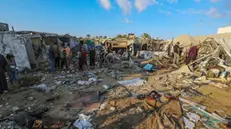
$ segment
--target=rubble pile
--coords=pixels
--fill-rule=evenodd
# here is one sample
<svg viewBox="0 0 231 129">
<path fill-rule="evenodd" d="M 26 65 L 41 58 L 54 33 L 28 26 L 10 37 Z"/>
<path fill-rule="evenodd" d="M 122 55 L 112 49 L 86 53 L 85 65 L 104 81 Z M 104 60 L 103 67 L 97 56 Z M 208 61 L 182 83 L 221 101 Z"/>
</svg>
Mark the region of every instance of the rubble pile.
<svg viewBox="0 0 231 129">
<path fill-rule="evenodd" d="M 76 71 L 57 71 L 54 73 L 49 73 L 46 68 L 47 64 L 46 61 L 41 69 L 30 70 L 25 74 L 21 73 L 17 86 L 11 87 L 9 93 L 2 94 L 0 98 L 0 128 L 6 129 L 21 128 L 39 128 L 56 129 L 60 128 L 65 129 L 75 128 L 82 129 L 93 129 L 97 128 L 102 129 L 129 128 L 142 129 L 187 128 L 191 129 L 198 128 L 206 128 L 210 129 L 229 128 L 231 124 L 231 109 L 230 111 L 231 104 L 230 100 L 231 96 L 230 55 L 231 55 L 224 46 L 226 45 L 224 40 L 209 39 L 202 43 L 197 60 L 194 61 L 187 65 L 172 65 L 172 59 L 166 51 L 157 52 L 149 51 L 142 51 L 138 52 L 137 57 L 127 57 L 115 55 L 111 62 L 106 60 L 102 68 L 88 69 L 84 72 Z M 185 53 L 181 60 L 182 62 L 186 56 Z M 191 67 L 195 63 L 197 67 Z"/>
</svg>

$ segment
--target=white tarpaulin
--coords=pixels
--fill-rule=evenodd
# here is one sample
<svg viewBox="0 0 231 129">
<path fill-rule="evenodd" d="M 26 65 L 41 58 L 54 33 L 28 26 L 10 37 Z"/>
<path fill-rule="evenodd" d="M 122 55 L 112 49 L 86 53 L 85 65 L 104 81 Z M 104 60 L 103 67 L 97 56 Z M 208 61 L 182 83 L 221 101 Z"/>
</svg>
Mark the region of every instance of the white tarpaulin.
<svg viewBox="0 0 231 129">
<path fill-rule="evenodd" d="M 220 39 L 214 38 L 215 41 L 220 45 L 221 45 L 221 46 L 225 51 L 230 58 L 231 56 L 231 39 L 225 38 L 227 39 L 222 38 Z"/>
</svg>

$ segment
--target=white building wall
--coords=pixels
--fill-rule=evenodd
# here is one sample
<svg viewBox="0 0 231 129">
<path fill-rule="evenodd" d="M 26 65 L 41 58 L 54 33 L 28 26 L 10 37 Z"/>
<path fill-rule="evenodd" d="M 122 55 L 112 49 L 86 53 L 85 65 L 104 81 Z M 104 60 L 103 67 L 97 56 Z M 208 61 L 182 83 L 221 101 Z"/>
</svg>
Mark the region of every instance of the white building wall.
<svg viewBox="0 0 231 129">
<path fill-rule="evenodd" d="M 219 28 L 217 34 L 231 33 L 231 26 L 227 26 L 229 27 L 225 27 Z"/>
<path fill-rule="evenodd" d="M 26 50 L 25 43 L 24 37 L 20 36 L 21 35 L 16 35 L 8 33 L 0 33 L 0 53 L 4 55 L 5 56 L 9 53 L 13 54 L 15 56 L 15 60 L 20 70 L 22 70 L 24 68 L 31 68 L 30 65 Z"/>
</svg>

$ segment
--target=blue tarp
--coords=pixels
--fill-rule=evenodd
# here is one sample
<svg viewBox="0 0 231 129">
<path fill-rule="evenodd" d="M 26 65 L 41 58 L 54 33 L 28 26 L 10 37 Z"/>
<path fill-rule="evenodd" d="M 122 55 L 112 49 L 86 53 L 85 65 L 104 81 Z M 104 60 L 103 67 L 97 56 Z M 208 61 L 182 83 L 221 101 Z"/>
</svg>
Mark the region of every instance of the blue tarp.
<svg viewBox="0 0 231 129">
<path fill-rule="evenodd" d="M 156 66 L 153 66 L 152 64 L 148 64 L 143 67 L 143 68 L 148 71 L 156 71 L 157 70 Z"/>
<path fill-rule="evenodd" d="M 153 67 L 153 65 L 149 64 L 148 64 L 144 66 L 144 69 L 150 71 Z"/>
</svg>

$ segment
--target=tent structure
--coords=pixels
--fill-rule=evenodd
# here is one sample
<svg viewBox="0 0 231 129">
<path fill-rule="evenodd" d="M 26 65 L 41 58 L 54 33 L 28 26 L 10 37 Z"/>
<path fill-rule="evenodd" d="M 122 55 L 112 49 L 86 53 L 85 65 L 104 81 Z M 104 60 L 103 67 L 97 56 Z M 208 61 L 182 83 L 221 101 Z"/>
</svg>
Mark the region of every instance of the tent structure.
<svg viewBox="0 0 231 129">
<path fill-rule="evenodd" d="M 206 65 L 211 65 L 211 64 L 220 66 L 224 68 L 228 68 L 230 67 L 226 67 L 231 65 L 231 43 L 230 45 L 231 39 L 227 38 L 207 38 L 207 39 L 203 41 L 200 45 L 201 45 L 201 48 L 199 50 L 197 60 L 192 62 L 187 66 L 189 66 L 194 63 L 197 62 L 197 64 L 200 63 L 199 67 L 206 67 Z M 215 63 L 211 63 L 211 60 L 215 60 Z M 231 69 L 226 69 L 227 71 L 231 71 Z"/>
<path fill-rule="evenodd" d="M 199 43 L 199 41 L 198 41 L 194 38 L 191 36 L 187 34 L 183 35 L 177 37 L 173 39 L 173 44 L 177 43 L 178 41 L 180 44 L 180 46 L 185 47 L 189 47 L 193 45 L 198 45 Z"/>
</svg>

